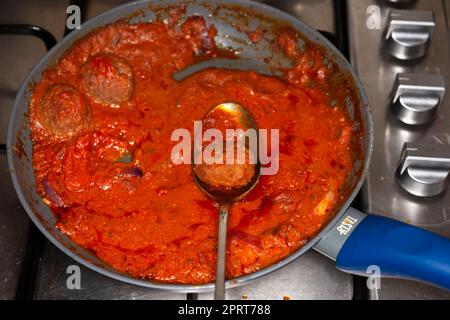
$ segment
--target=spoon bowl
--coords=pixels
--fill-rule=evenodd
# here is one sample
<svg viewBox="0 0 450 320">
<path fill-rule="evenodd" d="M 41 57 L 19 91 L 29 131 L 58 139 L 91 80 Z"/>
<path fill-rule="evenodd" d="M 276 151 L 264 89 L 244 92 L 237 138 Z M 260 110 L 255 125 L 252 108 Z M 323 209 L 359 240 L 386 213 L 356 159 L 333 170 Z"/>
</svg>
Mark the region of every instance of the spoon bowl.
<svg viewBox="0 0 450 320">
<path fill-rule="evenodd" d="M 223 163 L 197 163 L 193 160 L 193 174 L 195 183 L 208 197 L 218 203 L 219 207 L 218 236 L 218 252 L 215 291 L 214 299 L 219 300 L 224 300 L 225 296 L 226 237 L 227 231 L 228 209 L 233 203 L 242 199 L 255 187 L 259 180 L 260 174 L 260 163 L 257 156 L 258 136 L 256 123 L 247 109 L 237 103 L 227 102 L 218 105 L 211 109 L 203 118 L 203 122 L 208 127 L 218 127 L 224 131 L 234 128 L 235 135 L 231 136 L 225 135 L 227 141 L 218 141 L 227 145 L 226 152 L 214 155 Z M 256 134 L 248 135 L 257 141 L 246 141 L 248 130 L 254 130 Z M 239 153 L 243 149 L 245 153 L 242 164 L 242 154 L 239 162 Z M 230 151 L 234 152 L 232 157 L 226 157 Z M 235 161 L 228 163 L 230 159 Z"/>
</svg>

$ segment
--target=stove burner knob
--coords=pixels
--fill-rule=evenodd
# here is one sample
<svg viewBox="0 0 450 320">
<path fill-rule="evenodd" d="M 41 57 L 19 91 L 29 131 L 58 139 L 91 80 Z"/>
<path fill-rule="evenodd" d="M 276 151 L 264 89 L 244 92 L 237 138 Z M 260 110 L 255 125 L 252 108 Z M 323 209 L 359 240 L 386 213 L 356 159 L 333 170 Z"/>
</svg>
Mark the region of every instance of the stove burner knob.
<svg viewBox="0 0 450 320">
<path fill-rule="evenodd" d="M 418 125 L 427 123 L 433 120 L 436 115 L 439 103 L 443 98 L 445 91 L 444 79 L 442 75 L 424 74 L 417 74 L 401 73 L 396 75 L 393 91 L 390 96 L 390 103 L 394 114 L 404 123 L 412 125 Z"/>
<path fill-rule="evenodd" d="M 411 4 L 417 0 L 390 0 L 388 1 L 394 4 L 398 4 L 400 5 L 407 4 Z"/>
<path fill-rule="evenodd" d="M 401 60 L 407 60 L 419 58 L 425 55 L 435 26 L 435 21 L 433 12 L 429 11 L 401 10 L 390 10 L 387 21 L 384 34 L 385 42 L 385 47 L 391 55 Z"/>
<path fill-rule="evenodd" d="M 409 143 L 405 143 L 403 149 L 400 161 L 397 167 L 396 176 L 399 183 L 405 190 L 414 195 L 421 197 L 430 197 L 438 195 L 445 191 L 449 185 L 450 177 L 450 145 L 431 144 L 427 145 L 421 145 Z"/>
</svg>

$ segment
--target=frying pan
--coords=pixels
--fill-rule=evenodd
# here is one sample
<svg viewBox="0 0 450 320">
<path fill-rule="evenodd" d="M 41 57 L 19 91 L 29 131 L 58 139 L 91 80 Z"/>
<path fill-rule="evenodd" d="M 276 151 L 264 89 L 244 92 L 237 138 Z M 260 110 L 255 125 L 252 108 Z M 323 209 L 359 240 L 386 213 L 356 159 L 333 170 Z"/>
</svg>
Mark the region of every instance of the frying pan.
<svg viewBox="0 0 450 320">
<path fill-rule="evenodd" d="M 164 17 L 171 5 L 186 3 L 186 15 L 202 15 L 209 26 L 212 22 L 218 30 L 216 41 L 219 46 L 232 48 L 241 52 L 242 62 L 241 69 L 252 69 L 263 73 L 276 72 L 274 66 L 281 67 L 289 65 L 289 60 L 279 52 L 274 52 L 271 45 L 276 35 L 273 31 L 276 25 L 288 25 L 295 30 L 305 39 L 322 47 L 328 59 L 338 65 L 341 71 L 349 75 L 353 82 L 354 93 L 348 97 L 347 113 L 352 118 L 355 130 L 360 130 L 362 134 L 353 142 L 361 151 L 361 156 L 355 160 L 353 171 L 347 177 L 343 192 L 346 198 L 334 211 L 335 215 L 319 233 L 298 250 L 280 261 L 257 272 L 226 281 L 227 288 L 242 285 L 263 276 L 288 264 L 312 248 L 335 260 L 339 269 L 352 273 L 365 275 L 368 267 L 374 265 L 378 266 L 382 275 L 417 279 L 450 289 L 450 241 L 421 229 L 390 219 L 374 215 L 366 215 L 349 206 L 363 184 L 368 168 L 373 144 L 373 125 L 367 98 L 362 86 L 351 66 L 334 46 L 320 34 L 292 16 L 263 4 L 241 0 L 206 1 L 202 0 L 180 1 L 141 1 L 119 6 L 83 24 L 80 29 L 69 34 L 42 58 L 24 81 L 17 95 L 9 121 L 7 143 L 8 162 L 14 187 L 22 204 L 32 221 L 50 241 L 70 257 L 89 268 L 109 277 L 128 283 L 150 288 L 174 290 L 182 292 L 200 292 L 213 290 L 214 284 L 195 285 L 175 284 L 133 278 L 127 274 L 116 271 L 89 251 L 77 245 L 55 227 L 56 217 L 44 203 L 36 191 L 32 163 L 32 144 L 30 140 L 30 130 L 26 114 L 31 94 L 32 84 L 40 80 L 43 70 L 55 63 L 74 42 L 96 28 L 126 17 L 133 23 Z M 268 30 L 259 42 L 250 44 L 246 34 L 241 32 L 259 25 Z M 270 62 L 264 58 L 272 55 Z"/>
</svg>

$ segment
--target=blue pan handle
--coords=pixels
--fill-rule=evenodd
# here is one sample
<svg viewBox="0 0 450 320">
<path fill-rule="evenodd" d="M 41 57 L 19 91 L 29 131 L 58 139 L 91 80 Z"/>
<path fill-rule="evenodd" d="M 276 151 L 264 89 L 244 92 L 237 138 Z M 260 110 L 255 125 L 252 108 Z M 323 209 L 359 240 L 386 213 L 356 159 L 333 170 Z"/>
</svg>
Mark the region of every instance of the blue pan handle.
<svg viewBox="0 0 450 320">
<path fill-rule="evenodd" d="M 337 268 L 350 273 L 368 276 L 368 267 L 374 265 L 380 268 L 381 276 L 395 277 L 413 279 L 433 284 L 450 290 L 450 240 L 427 231 L 390 218 L 374 215 L 366 215 L 354 209 L 350 208 L 334 226 L 319 242 L 315 247 L 316 250 L 336 260 Z"/>
</svg>

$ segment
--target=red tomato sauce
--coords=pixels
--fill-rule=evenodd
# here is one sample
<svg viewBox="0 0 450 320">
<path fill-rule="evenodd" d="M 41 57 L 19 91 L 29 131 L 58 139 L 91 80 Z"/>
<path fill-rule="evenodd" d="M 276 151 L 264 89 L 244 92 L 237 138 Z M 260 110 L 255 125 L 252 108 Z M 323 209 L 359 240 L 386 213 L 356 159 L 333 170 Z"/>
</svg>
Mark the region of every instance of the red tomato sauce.
<svg viewBox="0 0 450 320">
<path fill-rule="evenodd" d="M 214 41 L 215 27 L 207 28 L 202 18 L 190 17 L 178 31 L 170 25 L 158 22 L 133 24 L 122 21 L 97 29 L 73 45 L 55 65 L 44 72 L 42 80 L 34 86 L 29 115 L 33 145 L 33 163 L 38 191 L 59 218 L 57 227 L 79 245 L 89 249 L 113 267 L 136 277 L 178 283 L 202 284 L 213 281 L 216 267 L 217 207 L 194 184 L 190 165 L 174 165 L 171 160 L 171 150 L 175 144 L 170 138 L 174 129 L 185 128 L 193 132 L 193 121 L 200 120 L 213 106 L 226 101 L 233 101 L 247 107 L 260 129 L 280 129 L 280 167 L 276 176 L 262 176 L 257 187 L 243 200 L 231 206 L 227 253 L 227 277 L 231 278 L 253 272 L 272 264 L 297 250 L 319 231 L 335 213 L 334 206 L 345 199 L 340 190 L 353 165 L 352 146 L 352 122 L 344 110 L 344 86 L 334 68 L 324 64 L 321 50 L 311 45 L 301 52 L 295 47 L 296 35 L 288 31 L 281 33 L 277 44 L 293 61 L 293 69 L 286 70 L 284 78 L 264 76 L 254 72 L 213 69 L 203 70 L 177 83 L 171 75 L 200 59 L 207 59 L 221 54 Z"/>
</svg>

